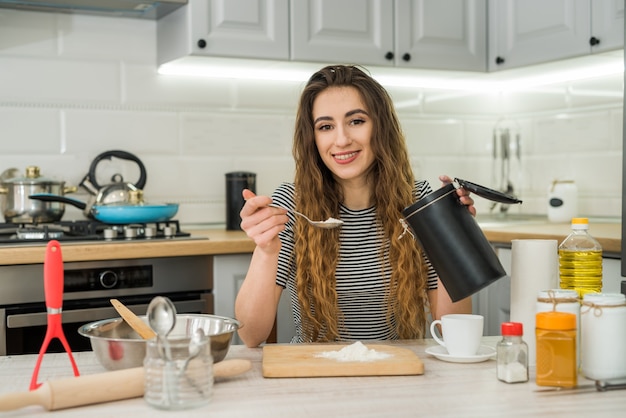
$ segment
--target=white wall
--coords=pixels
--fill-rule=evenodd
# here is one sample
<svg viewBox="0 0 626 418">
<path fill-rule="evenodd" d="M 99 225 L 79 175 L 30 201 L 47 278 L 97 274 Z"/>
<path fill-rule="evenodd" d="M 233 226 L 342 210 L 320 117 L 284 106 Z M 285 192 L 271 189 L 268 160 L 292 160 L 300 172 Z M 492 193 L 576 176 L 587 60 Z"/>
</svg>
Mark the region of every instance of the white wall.
<svg viewBox="0 0 626 418">
<path fill-rule="evenodd" d="M 300 83 L 258 82 L 160 76 L 156 73 L 156 22 L 132 19 L 0 10 L 0 170 L 38 164 L 43 174 L 76 186 L 87 172 L 93 157 L 109 149 L 122 149 L 137 154 L 147 167 L 146 199 L 154 202 L 171 201 L 182 203 L 177 218 L 186 223 L 225 222 L 225 172 L 241 170 L 257 172 L 257 192 L 268 194 L 282 181 L 292 179 L 291 136 Z M 492 178 L 492 131 L 499 119 L 519 127 L 522 140 L 522 169 L 516 186 L 525 203 L 514 211 L 537 214 L 546 212 L 546 191 L 550 180 L 570 178 L 578 182 L 581 214 L 592 216 L 621 216 L 622 81 L 620 77 L 584 85 L 582 90 L 567 86 L 557 89 L 496 96 L 459 94 L 390 88 L 403 123 L 417 176 L 436 182 L 437 174 L 446 173 L 490 186 Z M 108 176 L 119 170 L 129 182 L 138 176 L 132 167 L 103 163 L 98 167 Z M 68 208 L 64 220 L 83 217 L 77 209 Z M 490 204 L 477 198 L 478 211 L 486 212 Z"/>
</svg>

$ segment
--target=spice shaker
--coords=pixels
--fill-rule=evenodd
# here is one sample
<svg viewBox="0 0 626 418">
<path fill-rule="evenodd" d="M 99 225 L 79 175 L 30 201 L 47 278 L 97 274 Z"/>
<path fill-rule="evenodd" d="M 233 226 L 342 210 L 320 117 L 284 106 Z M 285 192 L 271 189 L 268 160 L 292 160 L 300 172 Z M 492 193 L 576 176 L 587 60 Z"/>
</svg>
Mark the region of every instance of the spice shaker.
<svg viewBox="0 0 626 418">
<path fill-rule="evenodd" d="M 502 340 L 498 342 L 496 347 L 497 355 L 497 378 L 501 381 L 508 383 L 526 382 L 529 380 L 528 367 L 528 345 L 522 340 L 523 330 L 523 324 L 519 322 L 505 322 L 501 324 Z"/>
<path fill-rule="evenodd" d="M 605 380 L 626 377 L 626 296 L 619 293 L 590 294 L 584 294 L 581 310 L 581 371 L 584 376 L 593 380 Z"/>
<path fill-rule="evenodd" d="M 571 388 L 576 386 L 577 382 L 576 347 L 576 315 L 571 313 L 550 311 L 536 313 L 536 384 L 540 386 L 551 386 Z"/>
</svg>

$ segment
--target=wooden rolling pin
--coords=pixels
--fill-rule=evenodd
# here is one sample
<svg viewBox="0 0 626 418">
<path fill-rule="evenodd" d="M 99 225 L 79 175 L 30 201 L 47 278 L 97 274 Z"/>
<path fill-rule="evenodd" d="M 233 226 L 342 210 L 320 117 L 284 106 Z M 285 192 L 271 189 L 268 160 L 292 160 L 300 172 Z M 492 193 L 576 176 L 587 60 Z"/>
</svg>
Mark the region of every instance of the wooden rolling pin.
<svg viewBox="0 0 626 418">
<path fill-rule="evenodd" d="M 45 381 L 38 389 L 33 391 L 7 394 L 0 396 L 0 411 L 9 411 L 33 405 L 39 405 L 48 410 L 56 410 L 91 404 L 107 402 L 139 397 L 144 395 L 144 371 L 143 367 L 134 368 L 89 375 Z M 213 377 L 228 377 L 240 374 L 251 368 L 251 361 L 242 359 L 231 359 L 213 364 Z"/>
</svg>

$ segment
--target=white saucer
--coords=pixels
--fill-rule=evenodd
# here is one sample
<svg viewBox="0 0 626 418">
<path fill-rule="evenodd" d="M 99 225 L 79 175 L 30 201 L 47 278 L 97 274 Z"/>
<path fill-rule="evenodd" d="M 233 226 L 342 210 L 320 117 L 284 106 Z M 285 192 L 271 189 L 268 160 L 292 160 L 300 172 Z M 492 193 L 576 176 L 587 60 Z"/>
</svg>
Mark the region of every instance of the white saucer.
<svg viewBox="0 0 626 418">
<path fill-rule="evenodd" d="M 482 362 L 487 360 L 492 357 L 496 354 L 496 350 L 491 347 L 482 345 L 479 349 L 477 354 L 472 356 L 453 356 L 449 354 L 446 348 L 440 345 L 428 347 L 425 351 L 426 353 L 432 355 L 441 360 L 450 362 L 461 363 L 471 363 Z"/>
</svg>

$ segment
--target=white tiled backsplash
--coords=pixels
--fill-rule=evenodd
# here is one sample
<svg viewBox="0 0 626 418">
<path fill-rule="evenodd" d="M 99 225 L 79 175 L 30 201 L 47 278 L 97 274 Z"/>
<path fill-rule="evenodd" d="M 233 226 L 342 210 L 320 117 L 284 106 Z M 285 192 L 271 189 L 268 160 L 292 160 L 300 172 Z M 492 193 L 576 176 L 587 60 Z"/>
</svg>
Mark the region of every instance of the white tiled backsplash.
<svg viewBox="0 0 626 418">
<path fill-rule="evenodd" d="M 257 193 L 269 194 L 282 181 L 292 180 L 291 136 L 300 83 L 215 80 L 158 75 L 156 71 L 156 22 L 132 19 L 0 10 L 0 170 L 38 165 L 44 175 L 77 186 L 97 153 L 120 148 L 135 154 L 145 163 L 148 175 L 145 196 L 148 201 L 182 203 L 177 218 L 186 223 L 223 223 L 225 219 L 225 172 L 244 170 L 257 173 Z M 405 130 L 417 178 L 426 178 L 438 188 L 437 175 L 445 173 L 492 187 L 492 134 L 495 124 L 503 118 L 520 128 L 522 144 L 522 171 L 516 177 L 516 188 L 524 202 L 514 212 L 546 214 L 548 184 L 554 179 L 573 179 L 578 184 L 580 215 L 619 217 L 621 212 L 622 106 L 622 77 L 599 81 L 602 90 L 591 84 L 582 90 L 573 87 L 495 96 L 390 88 Z M 119 171 L 131 182 L 138 174 L 125 164 L 121 168 L 102 162 L 103 173 Z M 64 219 L 82 219 L 80 210 L 69 207 Z M 489 211 L 489 202 L 476 198 L 477 209 L 482 213 Z M 74 197 L 87 199 L 82 191 Z"/>
</svg>

